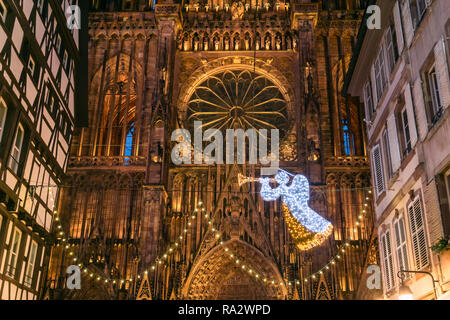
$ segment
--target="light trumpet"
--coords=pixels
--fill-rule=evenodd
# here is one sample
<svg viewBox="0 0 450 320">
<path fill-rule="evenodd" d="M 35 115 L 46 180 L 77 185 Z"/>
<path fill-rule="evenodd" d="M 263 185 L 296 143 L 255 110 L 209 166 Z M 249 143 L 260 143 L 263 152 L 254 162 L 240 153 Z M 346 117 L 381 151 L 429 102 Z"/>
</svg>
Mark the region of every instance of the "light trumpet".
<svg viewBox="0 0 450 320">
<path fill-rule="evenodd" d="M 254 178 L 245 176 L 240 173 L 238 175 L 238 185 L 241 186 L 246 183 L 253 182 L 259 182 L 260 178 Z M 270 180 L 271 182 L 275 182 L 277 181 L 273 178 L 271 178 Z"/>
</svg>

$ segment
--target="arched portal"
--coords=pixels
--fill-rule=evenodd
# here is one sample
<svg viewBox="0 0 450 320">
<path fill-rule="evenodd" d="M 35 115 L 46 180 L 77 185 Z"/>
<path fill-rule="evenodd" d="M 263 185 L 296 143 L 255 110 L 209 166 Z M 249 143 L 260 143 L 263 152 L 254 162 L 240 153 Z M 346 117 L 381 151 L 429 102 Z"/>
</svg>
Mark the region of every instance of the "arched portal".
<svg viewBox="0 0 450 320">
<path fill-rule="evenodd" d="M 258 249 L 245 242 L 238 239 L 233 239 L 215 247 L 198 260 L 191 270 L 184 284 L 182 293 L 184 299 L 207 300 L 240 300 L 285 299 L 287 292 L 284 282 L 276 265 L 269 257 L 265 257 Z"/>
</svg>

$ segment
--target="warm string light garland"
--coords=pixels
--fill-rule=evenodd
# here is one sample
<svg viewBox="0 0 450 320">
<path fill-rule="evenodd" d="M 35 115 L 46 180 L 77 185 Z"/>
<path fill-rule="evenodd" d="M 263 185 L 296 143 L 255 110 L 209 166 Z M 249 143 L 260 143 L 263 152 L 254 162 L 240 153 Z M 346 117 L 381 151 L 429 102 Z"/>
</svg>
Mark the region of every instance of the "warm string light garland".
<svg viewBox="0 0 450 320">
<path fill-rule="evenodd" d="M 170 245 L 164 254 L 157 257 L 151 265 L 150 270 L 155 270 L 157 266 L 168 260 L 169 255 L 175 253 L 177 248 L 181 247 L 179 242 L 184 239 L 183 234 L 187 234 L 188 230 L 185 226 L 182 232 L 178 235 L 177 240 Z M 110 282 L 114 284 L 118 283 L 122 284 L 124 283 L 133 282 L 133 278 L 127 279 L 116 279 L 99 275 L 98 276 L 95 272 L 89 271 L 89 266 L 84 266 L 79 262 L 78 266 L 84 273 L 88 273 L 91 278 L 95 277 L 97 281 L 103 280 L 106 283 Z M 64 235 L 64 234 L 61 222 L 56 209 L 55 211 L 55 200 L 51 191 L 50 193 L 53 204 L 53 212 L 55 216 L 55 220 L 57 223 L 57 233 L 60 237 L 63 243 L 69 242 Z M 213 219 L 212 215 L 202 212 L 206 212 L 206 208 L 201 207 L 202 216 L 207 219 L 208 228 L 206 233 L 210 231 L 215 232 L 214 238 L 218 239 L 222 236 L 213 225 Z M 187 228 L 193 225 L 191 221 L 196 220 L 200 208 L 196 208 L 192 214 L 187 217 Z M 73 256 L 72 260 L 75 264 L 78 260 L 78 258 L 74 256 L 74 252 L 69 250 L 69 256 Z M 67 244 L 63 247 L 68 250 L 71 246 Z M 203 202 L 199 200 L 198 205 L 202 207 Z M 141 279 L 142 274 L 138 274 L 136 278 Z M 145 269 L 144 274 L 148 274 L 148 269 Z"/>
<path fill-rule="evenodd" d="M 228 255 L 230 259 L 234 260 L 237 265 L 241 265 L 241 269 L 247 269 L 249 274 L 260 280 L 268 285 L 284 286 L 284 283 L 274 279 L 270 278 L 264 277 L 257 272 L 250 268 L 246 264 L 241 264 L 241 259 L 234 253 L 230 252 Z M 308 282 L 310 278 L 311 279 L 316 279 L 318 274 L 319 275 L 323 274 L 324 270 L 330 270 L 331 266 L 336 264 L 336 261 L 340 261 L 342 254 L 346 252 L 344 248 L 351 245 L 347 242 L 338 249 L 339 253 L 334 256 L 331 260 L 318 271 L 314 273 L 302 278 L 304 282 Z M 295 283 L 299 285 L 301 280 L 295 279 L 297 280 L 289 281 L 286 283 L 289 287 Z M 225 252 L 229 251 L 228 247 L 225 247 Z"/>
<path fill-rule="evenodd" d="M 75 189 L 79 187 L 71 185 L 65 184 L 54 185 L 46 184 L 40 185 L 30 184 L 35 182 L 33 181 L 29 181 L 30 187 L 53 188 L 64 188 L 71 189 L 69 188 Z M 333 189 L 334 192 L 354 191 L 361 190 L 367 190 L 372 188 L 370 187 L 361 187 L 359 188 L 341 188 Z M 137 187 L 114 187 L 113 190 L 142 190 L 141 188 Z M 233 191 L 233 193 L 240 194 L 259 194 L 259 191 L 253 191 L 249 190 L 247 191 Z M 185 191 L 184 189 L 167 189 L 166 191 L 169 193 L 174 192 L 178 192 Z M 202 190 L 201 192 L 205 194 L 210 193 L 218 194 L 218 191 L 210 190 Z M 313 189 L 318 190 L 324 192 L 321 190 L 321 186 L 315 185 L 309 185 Z"/>
<path fill-rule="evenodd" d="M 308 282 L 310 279 L 314 280 L 326 271 L 328 271 L 342 258 L 342 254 L 346 252 L 345 248 L 350 246 L 350 242 L 346 241 L 339 248 L 336 255 L 327 262 L 324 266 L 314 273 L 302 278 L 287 282 L 288 287 L 294 284 L 300 284 L 300 281 Z M 179 241 L 184 239 L 183 234 L 187 233 L 188 229 L 184 228 L 181 234 L 177 238 L 178 240 L 174 242 L 164 254 L 156 258 L 150 268 L 153 272 L 157 266 L 168 260 L 169 255 L 174 253 L 178 247 L 180 249 Z M 133 278 L 127 279 L 116 279 L 99 275 L 89 270 L 89 266 L 83 266 L 82 262 L 77 265 L 82 269 L 84 273 L 89 273 L 90 278 L 96 278 L 97 281 L 102 281 L 106 283 L 121 284 L 133 282 Z M 264 277 L 243 263 L 240 268 L 247 269 L 249 274 L 269 285 L 281 286 L 285 283 L 270 278 Z M 52 190 L 50 189 L 50 194 L 53 205 L 53 211 L 57 225 L 57 233 L 63 243 L 69 242 L 64 235 L 61 222 L 57 210 L 55 210 L 56 202 Z M 204 213 L 203 217 L 207 219 L 208 227 L 205 234 L 211 231 L 215 233 L 214 238 L 219 240 L 222 236 L 221 232 L 213 225 L 213 218 L 211 214 Z M 359 226 L 367 211 L 369 196 L 365 194 L 364 199 L 365 199 L 362 210 L 355 225 Z M 225 245 L 224 250 L 230 258 L 235 260 L 236 264 L 241 263 L 239 259 L 237 254 L 231 252 Z M 196 220 L 196 214 L 198 214 L 198 208 L 196 208 L 193 214 L 188 217 L 188 221 L 187 226 L 193 225 L 189 220 Z M 78 260 L 73 251 L 69 251 L 69 256 L 73 256 L 72 260 L 75 264 Z M 148 268 L 143 273 L 136 276 L 139 280 L 143 274 L 148 274 Z M 68 249 L 71 248 L 67 243 L 63 248 Z M 205 208 L 201 207 L 201 212 L 206 212 Z M 202 206 L 203 202 L 199 200 L 198 205 Z M 224 242 L 222 240 L 219 245 L 224 246 Z M 371 194 L 372 192 L 369 188 L 368 193 Z M 352 240 L 351 235 L 349 240 Z"/>
</svg>

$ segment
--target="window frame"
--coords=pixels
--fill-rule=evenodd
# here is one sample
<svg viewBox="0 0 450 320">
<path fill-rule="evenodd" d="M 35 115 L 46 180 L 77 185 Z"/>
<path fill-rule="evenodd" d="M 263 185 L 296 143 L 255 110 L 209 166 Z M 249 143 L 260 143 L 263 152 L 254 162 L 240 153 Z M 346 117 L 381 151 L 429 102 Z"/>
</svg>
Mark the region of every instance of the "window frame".
<svg viewBox="0 0 450 320">
<path fill-rule="evenodd" d="M 31 243 L 28 255 L 28 259 L 24 279 L 24 284 L 29 287 L 31 287 L 33 283 L 34 278 L 33 276 L 35 268 L 37 256 L 38 251 L 39 247 L 37 242 L 33 240 Z M 32 256 L 33 252 L 33 248 L 35 248 L 34 255 L 35 256 Z"/>
<path fill-rule="evenodd" d="M 389 69 L 390 73 L 392 73 L 398 61 L 399 57 L 397 38 L 395 26 L 394 22 L 391 22 L 387 29 L 385 37 L 386 48 L 386 52 L 388 61 Z"/>
<path fill-rule="evenodd" d="M 381 259 L 383 264 L 384 282 L 386 292 L 390 292 L 395 288 L 396 284 L 396 280 L 394 274 L 393 254 L 392 249 L 392 243 L 391 245 L 392 240 L 389 227 L 385 232 L 380 235 L 381 249 Z"/>
<path fill-rule="evenodd" d="M 12 145 L 10 154 L 9 159 L 9 163 L 8 167 L 17 175 L 19 171 L 21 154 L 22 154 L 25 132 L 24 126 L 20 123 L 19 123 L 17 127 L 15 135 L 13 141 L 13 145 Z M 17 141 L 19 130 L 21 130 L 22 134 L 20 142 L 20 147 L 17 147 Z M 16 159 L 13 155 L 14 151 L 15 152 L 17 151 L 18 155 L 18 159 Z M 16 167 L 14 168 L 13 169 L 12 162 L 15 161 Z"/>
<path fill-rule="evenodd" d="M 447 202 L 450 210 L 450 168 L 444 175 L 445 182 L 447 191 L 447 197 L 448 199 Z"/>
<path fill-rule="evenodd" d="M 6 275 L 12 278 L 15 278 L 17 274 L 17 266 L 19 255 L 20 248 L 22 237 L 22 232 L 18 227 L 14 227 L 13 237 L 11 240 L 7 262 L 6 271 Z M 18 234 L 18 238 L 16 250 L 14 250 L 14 247 L 16 243 L 17 237 Z M 14 256 L 14 266 L 11 265 L 12 261 L 11 261 Z"/>
<path fill-rule="evenodd" d="M 376 89 L 377 101 L 379 102 L 384 93 L 385 90 L 388 83 L 388 81 L 386 71 L 385 50 L 384 45 L 382 45 L 374 64 L 375 85 Z"/>
<path fill-rule="evenodd" d="M 427 0 L 410 0 L 408 1 L 410 12 L 411 21 L 414 30 L 419 26 L 422 20 L 426 13 L 428 7 Z M 423 11 L 421 12 L 418 3 L 422 3 L 424 6 Z M 414 19 L 418 19 L 415 22 Z M 416 10 L 413 12 L 414 8 Z"/>
<path fill-rule="evenodd" d="M 409 221 L 410 233 L 412 245 L 414 262 L 416 270 L 422 270 L 428 267 L 431 263 L 430 256 L 428 249 L 428 242 L 426 230 L 425 225 L 425 216 L 423 208 L 423 204 L 420 196 L 418 195 L 408 204 L 407 209 Z M 416 215 L 417 215 L 416 208 L 420 209 L 421 226 L 417 229 L 417 224 Z M 421 248 L 419 243 L 420 239 L 418 241 L 417 238 L 422 230 L 423 236 L 424 244 Z M 419 252 L 418 252 L 413 249 L 418 245 L 418 250 L 424 250 Z M 426 264 L 421 260 L 425 259 Z M 425 254 L 425 258 L 423 257 Z"/>
<path fill-rule="evenodd" d="M 395 247 L 398 266 L 398 271 L 405 270 L 409 270 L 409 262 L 408 243 L 406 233 L 406 223 L 404 218 L 402 215 L 395 219 L 393 223 L 395 238 Z M 409 274 L 407 273 L 405 278 L 409 278 Z"/>
<path fill-rule="evenodd" d="M 379 143 L 378 143 L 373 147 L 372 151 L 372 155 L 374 180 L 377 194 L 377 197 L 384 193 L 386 189 L 384 172 L 383 163 L 383 157 L 381 148 Z M 377 163 L 375 155 L 376 151 L 378 151 L 379 155 L 379 164 L 380 166 L 379 170 L 377 170 Z M 382 175 L 381 176 L 381 181 L 379 181 L 377 171 Z M 380 182 L 382 187 L 380 190 L 379 185 Z"/>
<path fill-rule="evenodd" d="M 434 123 L 436 117 L 439 117 L 439 113 L 442 112 L 442 99 L 440 90 L 439 85 L 439 81 L 438 76 L 436 72 L 435 63 L 433 63 L 431 67 L 427 69 L 425 73 L 426 83 L 430 97 L 430 107 L 431 122 Z"/>
<path fill-rule="evenodd" d="M 403 156 L 404 156 L 408 155 L 412 150 L 411 134 L 407 108 L 406 109 L 406 106 L 401 110 L 400 115 L 400 120 L 402 127 L 403 145 L 404 143 Z"/>
<path fill-rule="evenodd" d="M 371 120 L 376 111 L 375 108 L 375 103 L 373 93 L 372 85 L 372 81 L 369 79 L 364 86 L 364 101 L 368 115 L 367 114 L 368 118 L 367 120 Z"/>
<path fill-rule="evenodd" d="M 394 174 L 393 170 L 392 159 L 390 148 L 390 143 L 389 136 L 387 128 L 386 127 L 383 131 L 382 136 L 383 148 L 386 155 L 385 159 L 386 163 L 386 168 L 388 175 L 387 174 L 388 179 L 392 178 L 393 174 Z"/>
</svg>

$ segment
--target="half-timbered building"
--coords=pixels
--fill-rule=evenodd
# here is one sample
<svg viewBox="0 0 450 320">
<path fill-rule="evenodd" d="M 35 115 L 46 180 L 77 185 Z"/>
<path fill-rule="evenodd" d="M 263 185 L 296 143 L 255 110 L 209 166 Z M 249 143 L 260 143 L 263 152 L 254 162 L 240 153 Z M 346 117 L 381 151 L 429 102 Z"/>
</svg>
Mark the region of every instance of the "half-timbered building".
<svg viewBox="0 0 450 320">
<path fill-rule="evenodd" d="M 67 25 L 66 13 L 70 5 L 77 4 L 77 1 L 31 0 L 0 0 L 0 299 L 12 300 L 17 299 L 26 299 L 30 300 L 39 298 L 41 288 L 47 276 L 46 272 L 49 260 L 50 246 L 53 242 L 52 231 L 59 191 L 68 163 L 68 155 L 74 127 L 76 80 L 75 70 L 79 61 L 78 32 L 77 28 L 69 29 Z"/>
</svg>

